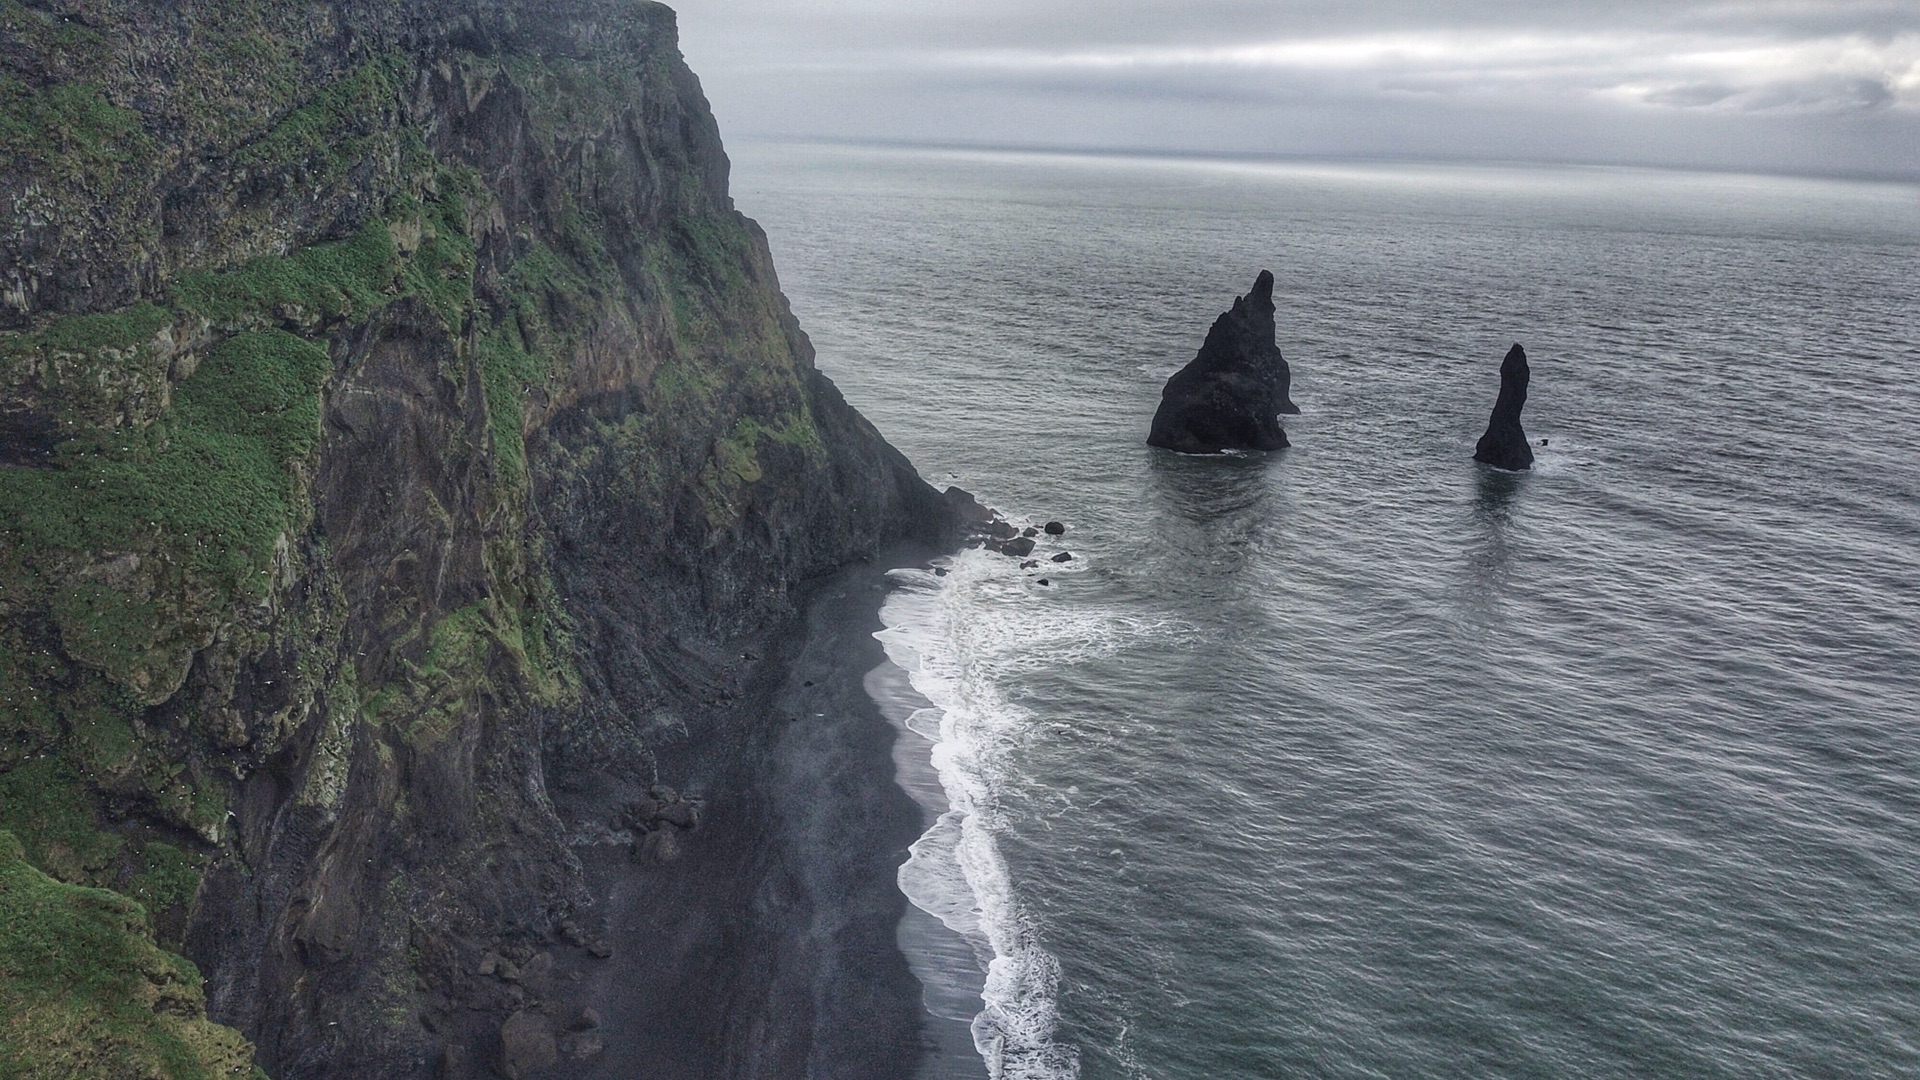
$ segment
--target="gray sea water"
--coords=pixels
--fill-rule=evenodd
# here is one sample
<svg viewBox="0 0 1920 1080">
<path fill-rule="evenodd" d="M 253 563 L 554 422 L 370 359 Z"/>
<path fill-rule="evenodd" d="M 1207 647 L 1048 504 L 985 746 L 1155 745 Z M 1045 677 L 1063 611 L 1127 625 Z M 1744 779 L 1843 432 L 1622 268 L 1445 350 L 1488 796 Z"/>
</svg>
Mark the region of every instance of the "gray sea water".
<svg viewBox="0 0 1920 1080">
<path fill-rule="evenodd" d="M 1032 1077 L 1850 1077 L 1920 1075 L 1920 241 L 1920 187 L 1601 169 L 1188 161 L 736 144 L 735 197 L 768 231 L 786 290 L 835 382 L 935 483 L 959 483 L 1012 517 L 1070 525 L 1033 570 L 978 550 L 953 557 L 944 576 L 905 571 L 883 617 L 899 678 L 875 677 L 903 722 L 902 775 L 938 816 L 901 878 L 919 910 L 903 930 L 934 1011 L 972 1023 L 972 1037 L 943 1046 L 926 1075 Z M 1280 344 L 1294 374 L 1293 448 L 1269 456 L 1185 459 L 1143 444 L 1161 385 L 1262 267 L 1276 273 Z M 1529 475 L 1496 474 L 1470 461 L 1513 341 L 1527 346 L 1534 376 L 1524 421 L 1540 459 Z"/>
</svg>

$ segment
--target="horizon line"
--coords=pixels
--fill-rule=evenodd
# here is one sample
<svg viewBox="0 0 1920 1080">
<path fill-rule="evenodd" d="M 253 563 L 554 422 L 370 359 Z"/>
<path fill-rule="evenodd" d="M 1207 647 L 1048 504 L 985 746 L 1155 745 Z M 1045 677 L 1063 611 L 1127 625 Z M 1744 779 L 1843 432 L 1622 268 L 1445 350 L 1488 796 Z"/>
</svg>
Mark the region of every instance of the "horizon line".
<svg viewBox="0 0 1920 1080">
<path fill-rule="evenodd" d="M 1326 153 L 1271 151 L 1193 150 L 1165 148 L 950 140 L 926 140 L 842 136 L 736 133 L 724 141 L 855 147 L 873 149 L 971 152 L 1034 156 L 1056 156 L 1253 163 L 1305 162 L 1363 164 L 1481 165 L 1498 167 L 1624 169 L 1671 173 L 1836 181 L 1920 187 L 1920 171 L 1907 173 L 1867 170 L 1770 169 L 1756 166 L 1687 165 L 1650 161 L 1376 153 Z"/>
</svg>

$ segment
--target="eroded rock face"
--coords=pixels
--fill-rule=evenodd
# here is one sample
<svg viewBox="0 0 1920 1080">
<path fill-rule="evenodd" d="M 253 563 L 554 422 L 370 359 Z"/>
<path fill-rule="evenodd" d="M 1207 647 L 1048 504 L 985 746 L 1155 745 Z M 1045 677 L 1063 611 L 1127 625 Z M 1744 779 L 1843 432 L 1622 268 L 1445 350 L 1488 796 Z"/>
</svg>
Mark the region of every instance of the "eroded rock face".
<svg viewBox="0 0 1920 1080">
<path fill-rule="evenodd" d="M 1476 446 L 1475 460 L 1503 469 L 1518 471 L 1530 469 L 1534 456 L 1519 420 L 1526 400 L 1530 374 L 1527 358 L 1522 345 L 1515 343 L 1501 364 L 1501 385 L 1488 427 Z"/>
<path fill-rule="evenodd" d="M 1168 381 L 1150 430 L 1148 444 L 1183 453 L 1208 454 L 1231 450 L 1277 450 L 1289 445 L 1278 415 L 1300 412 L 1290 400 L 1290 371 L 1276 343 L 1272 274 L 1262 270 L 1248 295 L 1236 299 L 1231 309 L 1216 319 L 1195 359 Z"/>
</svg>

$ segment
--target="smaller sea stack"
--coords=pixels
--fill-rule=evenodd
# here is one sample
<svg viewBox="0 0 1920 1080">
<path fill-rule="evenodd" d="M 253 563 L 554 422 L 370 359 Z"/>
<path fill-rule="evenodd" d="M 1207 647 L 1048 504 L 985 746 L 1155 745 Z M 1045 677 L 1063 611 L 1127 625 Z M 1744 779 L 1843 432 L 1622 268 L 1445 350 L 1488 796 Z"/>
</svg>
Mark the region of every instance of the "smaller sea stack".
<svg viewBox="0 0 1920 1080">
<path fill-rule="evenodd" d="M 1215 321 L 1195 359 L 1168 380 L 1147 441 L 1150 445 L 1189 454 L 1211 454 L 1229 450 L 1277 450 L 1290 445 L 1277 416 L 1300 412 L 1289 399 L 1290 371 L 1275 341 L 1274 279 L 1270 272 L 1262 270 L 1248 295 L 1236 299 L 1231 308 Z"/>
<path fill-rule="evenodd" d="M 1478 442 L 1474 456 L 1475 460 L 1503 469 L 1518 471 L 1529 469 L 1535 459 L 1519 420 L 1526 400 L 1530 371 L 1524 348 L 1516 342 L 1502 361 L 1500 390 L 1485 433 Z"/>
</svg>

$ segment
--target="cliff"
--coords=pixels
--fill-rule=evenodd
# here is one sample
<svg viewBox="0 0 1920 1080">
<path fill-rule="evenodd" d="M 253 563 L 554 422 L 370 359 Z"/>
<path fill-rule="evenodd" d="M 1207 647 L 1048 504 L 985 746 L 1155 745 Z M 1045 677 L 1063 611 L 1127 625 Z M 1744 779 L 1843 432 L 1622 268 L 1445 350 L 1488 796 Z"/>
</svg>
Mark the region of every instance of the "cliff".
<svg viewBox="0 0 1920 1080">
<path fill-rule="evenodd" d="M 749 760 L 776 719 L 755 710 L 810 581 L 901 539 L 941 542 L 951 517 L 939 499 L 813 367 L 810 347 L 780 294 L 763 234 L 732 207 L 718 131 L 662 5 L 620 0 L 0 0 L 0 268 L 0 826 L 20 839 L 0 894 L 0 927 L 59 889 L 99 890 L 102 968 L 57 985 L 76 1023 L 32 1025 L 53 975 L 0 958 L 0 1063 L 37 1075 L 76 1075 L 95 1028 L 145 1001 L 158 1021 L 122 1024 L 128 1053 L 164 1076 L 228 1075 L 227 1037 L 182 1038 L 162 1020 L 195 1013 L 199 996 L 112 993 L 169 948 L 200 966 L 209 1016 L 245 1034 L 272 1077 L 543 1075 L 556 1053 L 592 1054 L 591 1038 L 565 1038 L 569 967 L 613 948 L 591 850 L 620 810 L 686 769 L 757 782 Z M 817 1059 L 817 1034 L 765 1018 L 768 981 L 722 972 L 684 996 L 713 1076 Z M 740 826 L 742 875 L 779 869 Z"/>
</svg>

